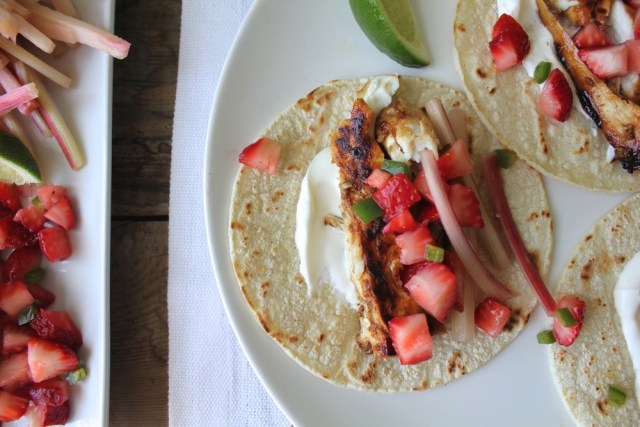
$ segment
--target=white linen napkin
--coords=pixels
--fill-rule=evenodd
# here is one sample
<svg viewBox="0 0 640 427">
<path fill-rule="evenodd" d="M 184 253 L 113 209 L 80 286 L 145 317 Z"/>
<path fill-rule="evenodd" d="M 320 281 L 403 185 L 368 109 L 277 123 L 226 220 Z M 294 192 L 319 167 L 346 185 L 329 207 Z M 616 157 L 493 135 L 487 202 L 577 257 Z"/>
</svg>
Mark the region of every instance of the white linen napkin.
<svg viewBox="0 0 640 427">
<path fill-rule="evenodd" d="M 230 45 L 253 0 L 225 1 L 189 0 L 182 3 L 181 37 L 172 147 L 169 224 L 168 322 L 169 328 L 169 424 L 175 426 L 277 426 L 290 424 L 261 385 L 242 351 L 230 326 L 221 302 L 210 261 L 205 232 L 203 206 L 203 160 L 208 120 L 219 75 Z"/>
</svg>

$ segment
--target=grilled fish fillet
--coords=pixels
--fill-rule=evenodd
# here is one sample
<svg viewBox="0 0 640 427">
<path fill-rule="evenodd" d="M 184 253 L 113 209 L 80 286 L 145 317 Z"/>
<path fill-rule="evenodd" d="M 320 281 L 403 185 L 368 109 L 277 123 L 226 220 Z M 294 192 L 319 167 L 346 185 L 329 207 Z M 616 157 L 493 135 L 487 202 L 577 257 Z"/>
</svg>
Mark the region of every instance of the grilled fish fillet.
<svg viewBox="0 0 640 427">
<path fill-rule="evenodd" d="M 387 325 L 388 320 L 392 317 L 420 312 L 420 308 L 403 288 L 400 278 L 399 248 L 395 244 L 393 236 L 382 234 L 383 220 L 379 218 L 367 224 L 363 223 L 351 208 L 356 203 L 372 196 L 376 190 L 364 182 L 374 168 L 379 168 L 384 158 L 384 154 L 374 137 L 374 113 L 362 99 L 357 99 L 353 106 L 350 118 L 341 123 L 331 142 L 332 162 L 338 166 L 341 192 L 341 207 L 349 257 L 351 281 L 356 288 L 359 299 L 360 330 L 357 339 L 359 346 L 365 351 L 382 357 L 394 354 Z"/>
<path fill-rule="evenodd" d="M 579 57 L 577 49 L 570 37 L 565 31 L 545 0 L 536 0 L 542 22 L 549 30 L 557 46 L 556 47 L 568 71 L 571 75 L 579 92 L 578 96 L 585 110 L 600 128 L 615 151 L 615 159 L 620 161 L 624 169 L 631 173 L 635 170 L 640 169 L 640 106 L 620 97 L 611 90 L 605 82 L 593 74 Z"/>
</svg>

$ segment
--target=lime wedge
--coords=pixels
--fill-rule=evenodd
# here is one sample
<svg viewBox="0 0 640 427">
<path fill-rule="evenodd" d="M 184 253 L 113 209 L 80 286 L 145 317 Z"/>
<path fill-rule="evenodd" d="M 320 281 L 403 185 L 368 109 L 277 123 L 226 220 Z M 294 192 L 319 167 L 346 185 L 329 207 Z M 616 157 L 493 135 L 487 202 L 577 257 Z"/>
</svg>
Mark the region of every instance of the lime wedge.
<svg viewBox="0 0 640 427">
<path fill-rule="evenodd" d="M 381 51 L 395 61 L 405 66 L 412 67 L 422 67 L 430 64 L 430 57 L 417 31 L 414 14 L 407 0 L 350 0 L 351 10 L 359 26 L 372 43 Z"/>
<path fill-rule="evenodd" d="M 10 134 L 0 131 L 0 181 L 8 183 L 12 183 L 20 185 L 30 183 L 40 183 L 42 179 L 40 169 L 37 162 L 27 147 L 18 139 Z"/>
</svg>

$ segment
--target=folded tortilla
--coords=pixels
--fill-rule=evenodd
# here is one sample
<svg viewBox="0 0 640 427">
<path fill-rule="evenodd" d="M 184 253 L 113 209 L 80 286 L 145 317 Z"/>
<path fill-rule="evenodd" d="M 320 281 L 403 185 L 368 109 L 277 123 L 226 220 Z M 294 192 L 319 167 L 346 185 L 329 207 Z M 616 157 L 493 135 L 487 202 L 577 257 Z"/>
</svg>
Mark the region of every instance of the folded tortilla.
<svg viewBox="0 0 640 427">
<path fill-rule="evenodd" d="M 583 327 L 576 341 L 569 348 L 556 345 L 550 346 L 552 370 L 556 383 L 566 405 L 577 422 L 585 426 L 640 426 L 640 409 L 635 391 L 635 373 L 614 302 L 613 292 L 619 276 L 625 265 L 640 249 L 637 220 L 640 216 L 640 194 L 631 197 L 597 222 L 581 241 L 559 281 L 557 294 L 575 294 L 585 301 L 586 309 Z M 607 391 L 610 384 L 626 392 L 626 402 L 618 409 L 607 404 Z"/>
<path fill-rule="evenodd" d="M 296 223 L 296 206 L 303 178 L 310 163 L 316 154 L 328 145 L 340 122 L 349 116 L 357 91 L 367 85 L 369 78 L 333 82 L 318 87 L 284 112 L 264 131 L 263 136 L 277 140 L 282 145 L 282 157 L 274 176 L 241 166 L 234 185 L 230 216 L 229 236 L 233 265 L 242 293 L 261 326 L 289 355 L 312 373 L 335 384 L 357 389 L 393 392 L 419 390 L 441 385 L 474 371 L 489 361 L 515 338 L 525 325 L 537 302 L 517 264 L 495 274 L 518 295 L 507 302 L 514 314 L 506 329 L 495 339 L 478 330 L 474 340 L 463 344 L 453 340 L 445 334 L 434 333 L 433 358 L 418 365 L 402 366 L 396 357 L 380 358 L 364 353 L 355 341 L 359 328 L 358 312 L 351 307 L 327 283 L 309 296 L 307 286 L 298 269 L 300 261 L 294 238 Z M 527 247 L 543 276 L 548 272 L 552 247 L 552 222 L 545 189 L 539 174 L 524 162 L 518 161 L 503 173 L 506 190 L 514 217 Z M 463 94 L 445 86 L 415 77 L 400 77 L 400 87 L 395 95 L 411 105 L 424 106 L 428 99 L 439 97 L 446 108 L 458 107 L 466 113 L 473 159 L 499 146 L 479 120 Z M 488 256 L 481 251 L 480 256 L 487 262 Z M 479 195 L 486 200 L 487 194 Z"/>
<path fill-rule="evenodd" d="M 631 174 L 624 170 L 619 162 L 607 162 L 606 157 L 609 144 L 591 120 L 574 108 L 568 120 L 562 123 L 549 119 L 536 110 L 541 87 L 529 77 L 523 67 L 518 65 L 501 72 L 495 68 L 489 47 L 493 27 L 498 18 L 496 0 L 459 0 L 454 23 L 454 43 L 458 70 L 472 104 L 487 127 L 501 143 L 517 152 L 518 156 L 525 160 L 542 173 L 587 189 L 612 192 L 640 191 L 640 176 L 638 172 Z"/>
</svg>

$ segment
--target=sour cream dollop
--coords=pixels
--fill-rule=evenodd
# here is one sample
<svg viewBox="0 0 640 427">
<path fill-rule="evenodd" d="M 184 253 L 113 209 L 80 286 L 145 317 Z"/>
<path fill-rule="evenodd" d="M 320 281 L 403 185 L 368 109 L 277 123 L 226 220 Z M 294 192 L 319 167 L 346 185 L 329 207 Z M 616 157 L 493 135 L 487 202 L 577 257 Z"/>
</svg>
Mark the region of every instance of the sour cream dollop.
<svg viewBox="0 0 640 427">
<path fill-rule="evenodd" d="M 614 290 L 614 301 L 616 309 L 620 318 L 623 332 L 632 361 L 636 379 L 636 396 L 640 405 L 640 253 L 636 253 L 632 259 L 628 261 L 618 279 L 617 285 Z"/>
</svg>

